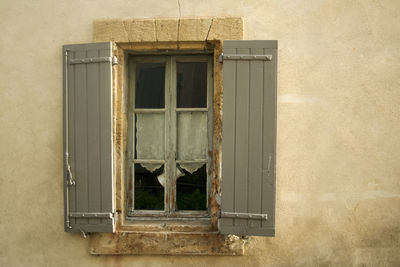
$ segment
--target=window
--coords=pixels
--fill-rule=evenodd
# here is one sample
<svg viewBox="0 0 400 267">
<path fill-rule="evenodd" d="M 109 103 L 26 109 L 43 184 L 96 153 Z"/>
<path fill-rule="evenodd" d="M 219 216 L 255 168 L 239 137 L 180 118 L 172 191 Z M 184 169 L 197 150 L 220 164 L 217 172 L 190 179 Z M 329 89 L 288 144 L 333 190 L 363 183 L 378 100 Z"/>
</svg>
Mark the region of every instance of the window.
<svg viewBox="0 0 400 267">
<path fill-rule="evenodd" d="M 64 192 L 65 230 L 69 232 L 112 232 L 134 231 L 143 234 L 181 233 L 175 237 L 190 240 L 195 236 L 207 238 L 214 232 L 218 239 L 202 239 L 203 242 L 229 247 L 220 234 L 275 236 L 276 101 L 277 41 L 224 41 L 222 47 L 220 42 L 216 42 L 179 43 L 179 48 L 168 43 L 157 43 L 157 50 L 150 45 L 147 50 L 140 45 L 121 43 L 113 50 L 113 43 L 102 43 L 71 45 L 64 46 Z M 210 227 L 193 227 L 200 221 L 205 221 Z M 183 237 L 183 232 L 191 235 Z M 211 234 L 204 235 L 205 230 Z"/>
<path fill-rule="evenodd" d="M 212 151 L 212 55 L 180 55 L 148 56 L 128 55 L 129 85 L 128 151 L 127 166 L 129 170 L 127 198 L 128 216 L 139 218 L 165 219 L 184 218 L 210 218 L 210 194 L 212 174 L 210 151 Z"/>
</svg>

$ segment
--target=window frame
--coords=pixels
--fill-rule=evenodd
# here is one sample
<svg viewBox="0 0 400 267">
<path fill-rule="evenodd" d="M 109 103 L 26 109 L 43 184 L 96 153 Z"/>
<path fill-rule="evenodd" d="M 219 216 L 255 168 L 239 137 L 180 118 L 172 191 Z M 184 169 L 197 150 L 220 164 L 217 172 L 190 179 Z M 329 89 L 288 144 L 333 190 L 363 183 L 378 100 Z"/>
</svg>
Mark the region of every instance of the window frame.
<svg viewBox="0 0 400 267">
<path fill-rule="evenodd" d="M 130 50 L 128 49 L 124 51 L 125 68 L 125 81 L 127 86 L 123 88 L 127 93 L 126 97 L 127 105 L 127 133 L 126 164 L 124 180 L 127 189 L 124 193 L 125 199 L 124 203 L 126 212 L 124 218 L 126 222 L 133 223 L 142 221 L 169 222 L 178 222 L 190 225 L 195 221 L 202 225 L 211 225 L 213 209 L 211 208 L 213 200 L 212 187 L 214 176 L 213 166 L 214 116 L 214 67 L 215 63 L 213 50 L 200 50 L 144 51 Z M 207 179 L 206 186 L 207 210 L 198 211 L 194 210 L 175 210 L 176 200 L 176 180 L 171 177 L 175 177 L 176 165 L 180 162 L 185 162 L 176 158 L 177 146 L 177 141 L 176 137 L 177 129 L 177 118 L 179 112 L 207 112 L 207 135 L 208 143 L 207 150 L 206 169 Z M 135 127 L 135 112 L 144 113 L 165 113 L 165 119 L 164 127 L 165 134 L 164 150 L 165 156 L 163 161 L 165 173 L 171 179 L 166 179 L 164 195 L 164 210 L 160 211 L 156 210 L 134 210 L 134 198 L 133 194 L 134 186 L 134 163 L 145 162 L 140 160 L 135 160 L 134 150 L 135 144 L 133 134 Z M 176 106 L 177 98 L 177 62 L 207 62 L 207 108 L 179 108 Z M 135 93 L 136 63 L 165 63 L 165 89 L 164 108 L 155 109 L 135 108 Z"/>
</svg>

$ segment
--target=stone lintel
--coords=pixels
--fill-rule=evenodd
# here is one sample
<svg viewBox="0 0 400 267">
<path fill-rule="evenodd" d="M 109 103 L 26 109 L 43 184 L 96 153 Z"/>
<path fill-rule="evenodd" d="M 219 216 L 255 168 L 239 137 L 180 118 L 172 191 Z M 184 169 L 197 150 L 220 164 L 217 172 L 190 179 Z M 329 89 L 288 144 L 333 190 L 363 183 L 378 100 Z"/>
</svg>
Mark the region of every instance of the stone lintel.
<svg viewBox="0 0 400 267">
<path fill-rule="evenodd" d="M 191 41 L 224 40 L 243 40 L 243 18 L 239 17 L 207 17 L 205 18 L 185 18 L 147 19 L 139 19 L 123 20 L 116 19 L 98 20 L 94 21 L 93 28 L 93 40 L 96 42 L 103 42 L 108 41 L 129 43 L 132 42 L 168 42 Z"/>
</svg>

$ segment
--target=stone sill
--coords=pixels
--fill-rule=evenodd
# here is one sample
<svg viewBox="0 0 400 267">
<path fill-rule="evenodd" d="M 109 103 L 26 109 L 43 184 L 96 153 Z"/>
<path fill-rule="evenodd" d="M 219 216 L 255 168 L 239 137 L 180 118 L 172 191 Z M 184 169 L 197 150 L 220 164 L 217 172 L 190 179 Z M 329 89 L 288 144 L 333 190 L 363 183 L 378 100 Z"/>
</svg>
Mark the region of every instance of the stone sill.
<svg viewBox="0 0 400 267">
<path fill-rule="evenodd" d="M 89 250 L 92 255 L 244 255 L 244 248 L 245 240 L 237 236 L 230 235 L 225 236 L 215 232 L 190 233 L 166 232 L 149 232 L 145 233 L 129 232 L 123 232 L 119 233 L 98 233 L 90 235 L 90 241 Z"/>
</svg>

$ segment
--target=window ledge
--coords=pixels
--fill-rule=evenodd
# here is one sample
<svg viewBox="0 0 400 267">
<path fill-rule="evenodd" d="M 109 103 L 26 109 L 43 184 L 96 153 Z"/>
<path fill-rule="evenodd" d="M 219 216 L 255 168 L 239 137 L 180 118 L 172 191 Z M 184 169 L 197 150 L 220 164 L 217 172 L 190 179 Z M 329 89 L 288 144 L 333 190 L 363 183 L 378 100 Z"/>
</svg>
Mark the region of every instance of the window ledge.
<svg viewBox="0 0 400 267">
<path fill-rule="evenodd" d="M 115 234 L 105 233 L 97 233 L 91 235 L 90 240 L 89 250 L 92 255 L 244 255 L 244 248 L 245 240 L 237 236 L 231 235 L 225 236 L 218 233 L 181 233 L 173 232 L 155 233 L 149 232 L 145 233 L 129 232 L 124 232 Z"/>
</svg>

